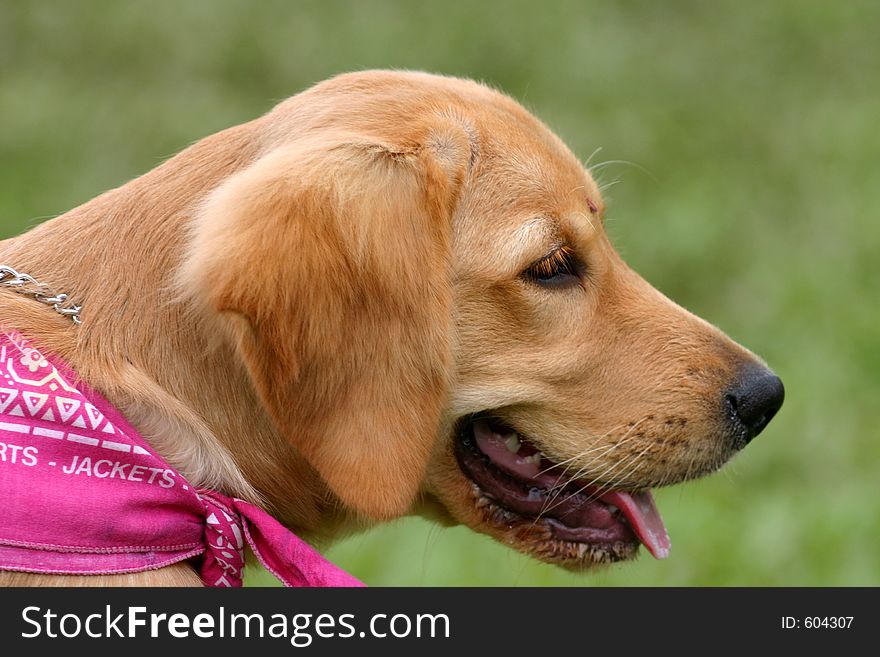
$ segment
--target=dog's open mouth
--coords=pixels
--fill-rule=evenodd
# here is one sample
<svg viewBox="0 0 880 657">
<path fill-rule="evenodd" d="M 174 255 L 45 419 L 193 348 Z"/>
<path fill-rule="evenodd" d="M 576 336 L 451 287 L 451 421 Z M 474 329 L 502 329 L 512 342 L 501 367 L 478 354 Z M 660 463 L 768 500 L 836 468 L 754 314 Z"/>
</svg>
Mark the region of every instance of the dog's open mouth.
<svg viewBox="0 0 880 657">
<path fill-rule="evenodd" d="M 553 541 L 577 547 L 576 553 L 582 556 L 588 552 L 595 560 L 612 561 L 627 558 L 632 555 L 640 542 L 659 560 L 669 554 L 670 543 L 666 529 L 649 490 L 634 492 L 615 490 L 578 479 L 571 479 L 564 466 L 549 459 L 532 443 L 511 428 L 497 422 L 478 417 L 462 425 L 456 451 L 460 467 L 479 489 L 479 493 L 502 510 L 503 521 L 509 525 L 524 524 L 545 529 Z"/>
</svg>

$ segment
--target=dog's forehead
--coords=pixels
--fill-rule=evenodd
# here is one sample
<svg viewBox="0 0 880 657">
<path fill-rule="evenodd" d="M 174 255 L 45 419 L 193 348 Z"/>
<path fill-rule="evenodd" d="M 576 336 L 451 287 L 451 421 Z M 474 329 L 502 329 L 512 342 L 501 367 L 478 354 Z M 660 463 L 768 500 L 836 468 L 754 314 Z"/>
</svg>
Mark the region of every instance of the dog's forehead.
<svg viewBox="0 0 880 657">
<path fill-rule="evenodd" d="M 601 220 L 605 208 L 599 188 L 588 171 L 563 141 L 540 120 L 510 99 L 504 97 L 486 111 L 477 112 L 481 156 L 477 173 L 487 185 L 496 190 L 508 190 L 508 197 L 498 199 L 522 208 L 529 206 L 535 211 L 560 217 L 573 213 L 585 213 Z"/>
<path fill-rule="evenodd" d="M 473 217 L 471 234 L 479 232 L 488 240 L 506 240 L 523 246 L 584 239 L 603 229 L 604 204 L 598 187 L 589 173 L 558 137 L 536 119 L 529 121 L 511 121 L 506 124 L 489 124 L 492 130 L 481 129 L 480 159 L 468 190 L 468 213 Z"/>
</svg>

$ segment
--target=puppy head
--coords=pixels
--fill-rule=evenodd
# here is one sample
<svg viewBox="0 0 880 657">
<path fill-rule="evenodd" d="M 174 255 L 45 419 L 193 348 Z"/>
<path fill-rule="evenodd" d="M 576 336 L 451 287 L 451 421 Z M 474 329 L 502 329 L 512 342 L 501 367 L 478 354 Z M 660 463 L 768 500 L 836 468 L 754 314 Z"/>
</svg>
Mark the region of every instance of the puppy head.
<svg viewBox="0 0 880 657">
<path fill-rule="evenodd" d="M 540 558 L 574 567 L 631 557 L 641 542 L 660 557 L 669 546 L 648 489 L 705 474 L 717 468 L 761 429 L 781 404 L 781 384 L 752 354 L 660 294 L 624 264 L 604 234 L 604 203 L 588 172 L 553 133 L 511 99 L 475 83 L 421 74 L 373 72 L 341 76 L 287 101 L 262 121 L 267 153 L 214 191 L 200 214 L 185 272 L 223 321 L 279 434 L 294 444 L 345 506 L 377 519 L 415 510 L 465 524 Z"/>
</svg>

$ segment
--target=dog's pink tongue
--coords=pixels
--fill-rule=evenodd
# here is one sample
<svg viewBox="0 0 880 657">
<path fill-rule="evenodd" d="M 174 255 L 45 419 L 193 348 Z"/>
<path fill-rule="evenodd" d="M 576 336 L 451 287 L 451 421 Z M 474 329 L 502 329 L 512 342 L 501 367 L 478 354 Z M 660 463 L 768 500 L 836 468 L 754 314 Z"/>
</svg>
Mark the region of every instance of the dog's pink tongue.
<svg viewBox="0 0 880 657">
<path fill-rule="evenodd" d="M 650 491 L 645 491 L 632 494 L 620 491 L 614 491 L 602 494 L 599 499 L 608 504 L 614 505 L 624 514 L 633 530 L 637 536 L 655 558 L 662 559 L 668 556 L 671 544 L 667 531 Z"/>
</svg>

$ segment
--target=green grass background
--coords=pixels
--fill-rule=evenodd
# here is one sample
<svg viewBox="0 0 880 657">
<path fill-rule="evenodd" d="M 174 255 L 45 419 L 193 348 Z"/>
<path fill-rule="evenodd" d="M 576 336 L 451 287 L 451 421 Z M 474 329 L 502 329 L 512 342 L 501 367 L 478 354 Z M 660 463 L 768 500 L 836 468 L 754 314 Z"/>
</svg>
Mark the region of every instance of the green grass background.
<svg viewBox="0 0 880 657">
<path fill-rule="evenodd" d="M 171 1 L 137 2 L 0 0 L 0 237 L 11 236 L 146 171 L 200 137 L 261 114 L 277 101 L 337 72 L 377 67 L 411 68 L 479 78 L 508 91 L 550 124 L 583 159 L 602 146 L 594 161 L 625 160 L 638 165 L 610 164 L 600 170 L 610 198 L 609 229 L 627 260 L 663 291 L 765 357 L 786 382 L 787 403 L 767 431 L 719 475 L 656 493 L 675 545 L 668 561 L 646 558 L 584 577 L 539 564 L 462 528 L 443 530 L 410 518 L 344 541 L 328 551 L 333 559 L 372 585 L 880 585 L 880 444 L 875 413 L 880 399 L 880 36 L 880 3 L 849 0 L 667 2 L 459 1 Z M 250 583 L 270 583 L 263 573 L 253 572 Z"/>
</svg>

